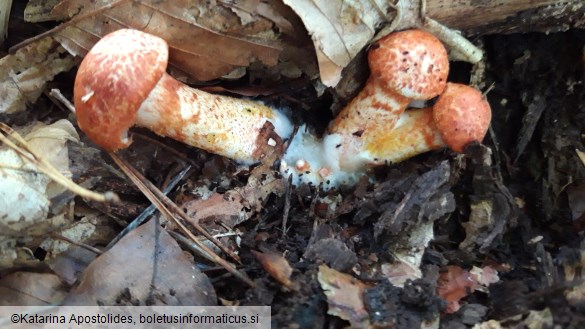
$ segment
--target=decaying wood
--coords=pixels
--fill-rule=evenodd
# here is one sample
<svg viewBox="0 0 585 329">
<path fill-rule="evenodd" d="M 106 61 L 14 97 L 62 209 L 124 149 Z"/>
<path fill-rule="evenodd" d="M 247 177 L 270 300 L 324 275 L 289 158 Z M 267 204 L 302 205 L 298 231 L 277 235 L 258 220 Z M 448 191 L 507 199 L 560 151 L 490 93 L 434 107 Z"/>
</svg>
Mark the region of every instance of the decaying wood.
<svg viewBox="0 0 585 329">
<path fill-rule="evenodd" d="M 537 0 L 462 0 L 458 1 L 448 0 L 426 0 L 426 16 L 430 17 L 451 28 L 464 31 L 469 35 L 479 35 L 499 33 L 532 32 L 532 31 L 551 32 L 561 31 L 573 28 L 585 27 L 585 2 L 581 0 Z M 419 0 L 407 0 L 417 2 Z"/>
</svg>

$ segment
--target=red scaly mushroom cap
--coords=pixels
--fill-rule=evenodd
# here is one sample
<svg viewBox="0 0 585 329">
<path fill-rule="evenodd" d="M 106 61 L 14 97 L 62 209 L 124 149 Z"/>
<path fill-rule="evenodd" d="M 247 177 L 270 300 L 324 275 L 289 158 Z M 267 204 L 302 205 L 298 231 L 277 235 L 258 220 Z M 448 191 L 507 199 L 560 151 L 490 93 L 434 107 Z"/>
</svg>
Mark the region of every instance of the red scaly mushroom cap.
<svg viewBox="0 0 585 329">
<path fill-rule="evenodd" d="M 131 142 L 127 135 L 127 130 L 133 125 L 138 109 L 165 72 L 168 59 L 168 44 L 162 39 L 137 30 L 124 29 L 108 34 L 98 41 L 82 61 L 78 70 L 74 87 L 74 101 L 78 123 L 80 127 L 92 141 L 106 150 L 113 151 L 129 146 Z"/>
<path fill-rule="evenodd" d="M 491 120 L 491 110 L 489 104 L 480 92 L 474 88 L 466 85 L 452 83 L 448 83 L 444 91 L 439 97 L 433 108 L 433 118 L 439 132 L 443 140 L 453 151 L 461 153 L 466 145 L 474 141 L 481 142 L 485 136 Z"/>
<path fill-rule="evenodd" d="M 390 34 L 373 46 L 368 55 L 369 64 L 372 78 L 385 80 L 386 87 L 410 99 L 430 99 L 441 93 L 445 86 L 449 69 L 448 55 L 444 46 L 436 37 L 427 32 L 419 30 L 407 30 Z"/>
</svg>

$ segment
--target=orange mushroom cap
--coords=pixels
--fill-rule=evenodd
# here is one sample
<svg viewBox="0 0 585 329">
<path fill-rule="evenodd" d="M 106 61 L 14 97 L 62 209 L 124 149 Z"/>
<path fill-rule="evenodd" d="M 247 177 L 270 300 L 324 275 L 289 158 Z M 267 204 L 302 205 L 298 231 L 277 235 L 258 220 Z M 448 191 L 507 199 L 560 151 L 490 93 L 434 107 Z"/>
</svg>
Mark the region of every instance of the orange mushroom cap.
<svg viewBox="0 0 585 329">
<path fill-rule="evenodd" d="M 407 30 L 390 34 L 379 41 L 368 53 L 368 59 L 372 78 L 384 81 L 386 88 L 396 91 L 401 95 L 410 99 L 430 99 L 441 93 L 445 86 L 449 68 L 448 56 L 445 47 L 435 36 L 426 31 L 416 30 Z"/>
<path fill-rule="evenodd" d="M 127 135 L 127 131 L 134 123 L 138 109 L 165 72 L 168 60 L 168 45 L 163 39 L 140 31 L 128 29 L 122 29 L 109 34 L 98 41 L 85 57 L 79 67 L 74 86 L 74 101 L 78 123 L 80 127 L 92 141 L 106 150 L 115 151 L 129 146 L 131 142 Z"/>
<path fill-rule="evenodd" d="M 466 145 L 474 141 L 481 142 L 487 133 L 491 119 L 491 110 L 489 104 L 480 92 L 474 88 L 466 85 L 452 83 L 448 83 L 444 91 L 439 97 L 433 108 L 433 116 L 435 124 L 443 140 L 453 151 L 461 153 Z"/>
</svg>

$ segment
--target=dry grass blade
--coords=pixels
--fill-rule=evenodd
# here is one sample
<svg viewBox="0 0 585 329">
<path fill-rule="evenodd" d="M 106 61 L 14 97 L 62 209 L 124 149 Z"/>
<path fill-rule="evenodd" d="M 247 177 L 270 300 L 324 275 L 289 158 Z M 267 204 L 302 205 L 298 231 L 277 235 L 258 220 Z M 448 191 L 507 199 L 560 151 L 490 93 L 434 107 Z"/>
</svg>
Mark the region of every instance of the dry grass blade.
<svg viewBox="0 0 585 329">
<path fill-rule="evenodd" d="M 151 191 L 158 199 L 162 201 L 165 206 L 169 208 L 183 220 L 190 223 L 198 231 L 223 251 L 235 260 L 239 262 L 241 258 L 228 249 L 202 227 L 199 224 L 190 222 L 188 216 L 171 200 L 155 186 L 148 180 L 143 177 L 140 173 L 122 159 L 116 156 L 117 158 L 126 168 L 121 169 L 127 169 L 144 184 L 144 187 Z M 111 156 L 115 156 L 115 154 L 110 153 Z M 178 220 L 177 222 L 182 225 Z M 121 163 L 116 163 L 119 165 Z"/>
<path fill-rule="evenodd" d="M 80 186 L 65 176 L 52 165 L 30 149 L 27 142 L 19 134 L 6 124 L 0 122 L 0 129 L 4 134 L 0 133 L 0 141 L 13 150 L 25 161 L 35 165 L 38 170 L 49 177 L 54 181 L 78 195 L 85 198 L 100 202 L 115 202 L 119 200 L 118 196 L 112 192 L 107 192 L 103 194 L 91 191 Z"/>
<path fill-rule="evenodd" d="M 585 167 L 585 153 L 581 151 L 576 149 L 577 150 L 575 150 L 579 158 Z"/>
<path fill-rule="evenodd" d="M 109 250 L 114 245 L 121 239 L 131 231 L 141 225 L 148 218 L 153 214 L 156 208 L 155 204 L 152 204 L 146 209 L 137 217 L 120 232 L 115 238 L 108 243 L 104 250 Z M 163 193 L 168 194 L 171 190 L 175 188 L 178 183 L 184 178 L 187 173 L 191 168 L 191 166 L 186 166 L 180 173 L 176 175 L 164 189 Z"/>
<path fill-rule="evenodd" d="M 157 208 L 159 211 L 169 219 L 173 220 L 184 233 L 200 248 L 211 256 L 214 262 L 222 266 L 228 271 L 252 287 L 257 285 L 253 282 L 242 273 L 237 270 L 233 265 L 216 254 L 207 246 L 193 235 L 182 222 L 177 219 L 166 206 L 168 206 L 185 221 L 187 215 L 179 208 L 159 190 L 132 167 L 114 153 L 109 152 L 110 157 L 114 160 L 119 167 Z M 234 256 L 238 259 L 240 259 L 221 244 L 199 225 L 194 225 L 198 231 L 224 251 Z"/>
</svg>

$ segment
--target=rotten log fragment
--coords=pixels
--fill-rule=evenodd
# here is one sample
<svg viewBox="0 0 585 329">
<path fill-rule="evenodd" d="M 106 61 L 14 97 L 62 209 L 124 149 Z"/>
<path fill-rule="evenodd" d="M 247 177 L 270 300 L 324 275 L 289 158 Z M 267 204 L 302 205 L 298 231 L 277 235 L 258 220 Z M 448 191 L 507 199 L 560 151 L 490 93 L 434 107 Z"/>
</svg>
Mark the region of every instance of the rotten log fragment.
<svg viewBox="0 0 585 329">
<path fill-rule="evenodd" d="M 471 213 L 468 221 L 462 224 L 466 232 L 466 239 L 459 245 L 460 249 L 470 252 L 477 248 L 480 253 L 486 253 L 499 245 L 504 234 L 509 227 L 516 226 L 519 210 L 513 196 L 505 185 L 498 166 L 492 163 L 491 148 L 478 144 L 471 144 L 466 149 L 466 153 L 469 157 L 473 168 L 474 174 L 472 183 L 473 193 L 470 197 L 470 203 Z"/>
<path fill-rule="evenodd" d="M 435 167 L 423 174 L 419 176 L 410 184 L 399 202 L 392 201 L 383 203 L 379 209 L 384 209 L 378 220 L 374 225 L 374 235 L 377 239 L 384 233 L 389 233 L 392 235 L 400 235 L 408 228 L 416 227 L 420 223 L 425 220 L 432 222 L 441 217 L 454 211 L 455 206 L 453 196 L 449 189 L 448 180 L 449 182 L 450 166 L 445 160 Z"/>
<path fill-rule="evenodd" d="M 370 288 L 365 289 L 364 297 L 364 302 L 370 314 L 370 321 L 375 328 L 421 328 L 424 321 L 431 321 L 437 317 L 442 306 L 442 301 L 434 294 L 435 288 L 432 282 L 425 280 L 415 280 L 409 283 L 402 289 L 394 286 L 389 282 L 384 280 L 375 286 Z"/>
<path fill-rule="evenodd" d="M 543 32 L 554 32 L 563 31 L 573 28 L 580 28 L 585 27 L 585 2 L 581 0 L 571 0 L 567 1 L 557 0 L 543 0 L 539 1 L 521 0 L 463 0 L 459 1 L 441 0 L 427 0 L 425 14 L 429 17 L 451 28 L 464 31 L 468 35 L 480 35 L 502 33 Z M 408 0 L 416 3 L 420 1 Z"/>
<path fill-rule="evenodd" d="M 319 259 L 325 262 L 330 267 L 339 271 L 350 271 L 352 267 L 356 265 L 358 261 L 358 257 L 338 236 L 333 227 L 327 224 L 319 224 L 314 228 L 307 246 L 303 255 L 304 259 L 315 261 Z"/>
</svg>

